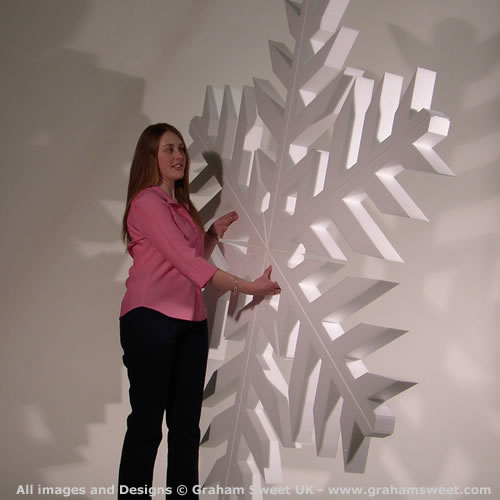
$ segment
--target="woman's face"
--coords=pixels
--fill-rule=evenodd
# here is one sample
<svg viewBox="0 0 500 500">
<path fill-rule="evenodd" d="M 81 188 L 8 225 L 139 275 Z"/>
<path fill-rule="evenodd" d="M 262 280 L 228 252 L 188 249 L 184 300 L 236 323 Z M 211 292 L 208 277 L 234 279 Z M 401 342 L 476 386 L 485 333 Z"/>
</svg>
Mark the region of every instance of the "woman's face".
<svg viewBox="0 0 500 500">
<path fill-rule="evenodd" d="M 174 133 L 170 131 L 166 131 L 162 136 L 159 143 L 158 154 L 158 163 L 162 178 L 162 186 L 166 187 L 172 194 L 175 181 L 178 180 L 183 179 L 186 162 L 185 146 L 183 141 Z"/>
</svg>

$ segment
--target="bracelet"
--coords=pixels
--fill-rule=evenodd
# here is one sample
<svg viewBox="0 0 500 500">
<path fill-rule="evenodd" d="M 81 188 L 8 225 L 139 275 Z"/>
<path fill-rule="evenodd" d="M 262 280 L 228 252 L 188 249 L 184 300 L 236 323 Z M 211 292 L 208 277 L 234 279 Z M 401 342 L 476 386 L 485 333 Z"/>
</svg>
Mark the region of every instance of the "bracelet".
<svg viewBox="0 0 500 500">
<path fill-rule="evenodd" d="M 233 295 L 237 295 L 238 293 L 238 279 L 235 277 L 233 285 L 233 287 L 232 291 Z"/>
<path fill-rule="evenodd" d="M 219 236 L 217 234 L 213 229 L 211 225 L 210 227 L 207 231 L 207 234 L 212 237 L 218 241 L 219 240 Z"/>
</svg>

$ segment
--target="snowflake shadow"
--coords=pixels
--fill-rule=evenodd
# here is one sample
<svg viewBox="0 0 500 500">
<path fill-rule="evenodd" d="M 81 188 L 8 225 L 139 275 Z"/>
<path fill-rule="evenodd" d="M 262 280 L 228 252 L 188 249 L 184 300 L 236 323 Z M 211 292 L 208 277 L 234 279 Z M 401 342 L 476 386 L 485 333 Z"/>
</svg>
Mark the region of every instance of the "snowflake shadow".
<svg viewBox="0 0 500 500">
<path fill-rule="evenodd" d="M 2 5 L 1 28 L 4 89 L 1 98 L 5 127 L 2 134 L 4 142 L 2 176 L 3 200 L 9 208 L 1 215 L 9 217 L 3 229 L 11 235 L 1 251 L 10 264 L 3 276 L 9 294 L 1 300 L 6 319 L 3 350 L 2 377 L 10 382 L 3 387 L 3 443 L 9 454 L 0 489 L 4 498 L 13 498 L 18 484 L 74 486 L 89 485 L 98 478 L 79 475 L 79 470 L 89 465 L 84 449 L 89 444 L 91 424 L 103 421 L 107 404 L 121 400 L 121 377 L 117 316 L 102 297 L 120 296 L 122 285 L 113 280 L 119 258 L 109 253 L 85 256 L 79 244 L 82 235 L 107 239 L 114 233 L 119 239 L 119 229 L 111 217 L 103 217 L 101 198 L 122 197 L 121 167 L 129 158 L 128 146 L 137 132 L 128 125 L 121 126 L 118 139 L 115 125 L 133 122 L 139 126 L 147 121 L 141 110 L 144 87 L 144 80 L 99 66 L 94 55 L 64 47 L 92 8 L 92 1 L 54 0 L 49 7 L 41 3 L 6 2 Z M 115 99 L 127 95 L 127 104 L 117 111 Z M 20 31 L 18 19 L 30 28 Z M 110 143 L 117 146 L 113 153 L 107 153 Z M 48 500 L 62 496 L 42 495 Z M 55 11 L 59 20 L 52 20 Z M 78 495 L 83 500 L 89 495 Z"/>
</svg>

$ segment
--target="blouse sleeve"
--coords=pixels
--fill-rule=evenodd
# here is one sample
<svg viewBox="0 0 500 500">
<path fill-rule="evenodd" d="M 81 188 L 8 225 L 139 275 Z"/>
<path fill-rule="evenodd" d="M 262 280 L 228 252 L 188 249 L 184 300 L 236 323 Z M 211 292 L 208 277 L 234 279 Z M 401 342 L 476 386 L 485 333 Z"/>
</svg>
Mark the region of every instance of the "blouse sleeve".
<svg viewBox="0 0 500 500">
<path fill-rule="evenodd" d="M 200 287 L 204 287 L 218 268 L 199 255 L 198 256 L 195 248 L 190 245 L 179 228 L 174 221 L 172 212 L 169 203 L 153 192 L 141 192 L 133 202 L 129 216 L 129 221 L 163 256 L 169 262 L 180 272 Z"/>
</svg>

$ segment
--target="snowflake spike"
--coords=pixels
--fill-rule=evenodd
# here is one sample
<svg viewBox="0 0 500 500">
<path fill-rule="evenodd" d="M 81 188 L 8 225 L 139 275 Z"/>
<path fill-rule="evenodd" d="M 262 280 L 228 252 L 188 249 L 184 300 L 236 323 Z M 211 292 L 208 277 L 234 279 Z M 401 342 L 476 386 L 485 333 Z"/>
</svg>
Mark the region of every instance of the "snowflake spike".
<svg viewBox="0 0 500 500">
<path fill-rule="evenodd" d="M 325 191 L 334 192 L 338 189 L 339 182 L 341 182 L 347 169 L 347 161 L 349 152 L 350 136 L 350 132 L 352 129 L 352 116 L 354 112 L 354 84 L 357 79 L 351 79 L 346 90 L 346 96 L 343 101 L 341 109 L 336 119 L 331 140 L 329 147 L 330 152 L 325 181 Z"/>
<path fill-rule="evenodd" d="M 245 416 L 245 427 L 244 434 L 246 438 L 245 440 L 250 450 L 252 456 L 266 483 L 279 483 L 283 481 L 282 473 L 281 460 L 278 441 L 268 421 L 266 414 L 260 409 L 248 410 Z"/>
<path fill-rule="evenodd" d="M 305 31 L 304 36 L 312 41 L 313 50 L 315 43 L 324 43 L 324 37 L 337 30 L 340 21 L 350 0 L 302 0 L 301 16 L 303 19 Z"/>
<path fill-rule="evenodd" d="M 344 460 L 344 468 L 345 472 L 363 473 L 365 471 L 370 439 L 363 435 L 355 420 L 350 410 L 343 406 L 340 422 L 342 440 L 342 444 Z"/>
<path fill-rule="evenodd" d="M 289 409 L 287 396 L 282 394 L 273 387 L 268 380 L 264 381 L 265 385 L 261 388 L 257 387 L 257 381 L 259 381 L 263 378 L 258 376 L 255 379 L 255 390 L 258 394 L 266 408 L 266 414 L 274 429 L 283 445 L 289 447 L 294 447 L 289 419 Z"/>
<path fill-rule="evenodd" d="M 206 87 L 206 91 L 203 111 L 201 119 L 201 129 L 208 138 L 215 138 L 217 134 L 218 125 L 220 117 L 220 112 L 222 105 L 222 93 L 221 89 L 215 88 L 210 85 Z"/>
<path fill-rule="evenodd" d="M 390 135 L 392 130 L 394 115 L 398 107 L 403 80 L 401 76 L 385 73 L 383 78 L 377 85 L 365 114 L 363 131 L 358 154 L 358 158 L 362 161 L 370 155 L 371 151 L 383 141 L 378 138 L 383 134 L 384 139 Z"/>
<path fill-rule="evenodd" d="M 358 33 L 357 31 L 349 28 L 342 27 L 339 31 L 331 35 L 324 45 L 307 62 L 299 78 L 299 84 L 302 90 L 316 94 L 324 87 L 326 83 L 338 77 L 338 75 L 343 73 L 344 64 L 353 46 Z M 345 77 L 353 77 L 350 75 L 345 75 Z"/>
<path fill-rule="evenodd" d="M 203 482 L 203 486 L 214 486 L 218 484 L 223 488 L 227 485 L 222 482 L 222 477 L 225 481 L 228 467 L 227 460 L 225 455 L 221 456 L 223 457 L 218 458 L 212 468 Z M 238 484 L 234 484 L 239 480 L 241 485 L 241 472 L 238 467 L 238 470 L 232 472 L 231 477 L 233 486 L 236 486 Z M 225 498 L 224 493 L 218 497 L 221 498 Z"/>
<path fill-rule="evenodd" d="M 209 203 L 221 190 L 221 186 L 215 177 L 211 177 L 206 181 L 204 185 L 197 190 L 193 190 L 190 197 L 194 205 L 199 211 Z"/>
<path fill-rule="evenodd" d="M 282 181 L 278 187 L 277 194 L 279 199 L 275 206 L 275 209 L 282 219 L 280 226 L 280 234 L 276 237 L 274 237 L 269 241 L 273 248 L 289 251 L 293 251 L 291 247 L 282 246 L 284 242 L 290 239 L 283 236 L 291 231 L 295 232 L 297 227 L 296 222 L 296 217 L 306 212 L 310 204 L 311 200 L 322 188 L 328 156 L 328 152 L 313 150 L 295 165 L 288 169 Z M 303 227 L 310 227 L 304 219 Z M 308 173 L 304 177 L 304 171 Z M 296 247 L 298 243 L 293 245 Z"/>
<path fill-rule="evenodd" d="M 395 178 L 404 168 L 399 165 L 389 165 L 376 172 L 374 182 L 366 186 L 367 194 L 377 207 L 382 213 L 420 220 L 429 221 L 425 215 Z"/>
<path fill-rule="evenodd" d="M 392 134 L 395 115 L 398 108 L 403 86 L 404 80 L 402 76 L 386 72 L 379 87 L 380 87 L 380 94 L 377 94 L 378 112 L 379 112 L 376 137 L 379 143 L 383 141 Z"/>
<path fill-rule="evenodd" d="M 279 42 L 269 41 L 269 45 L 272 67 L 273 71 L 277 76 L 285 88 L 288 88 L 290 82 L 290 78 L 293 60 L 293 55 L 285 44 Z"/>
<path fill-rule="evenodd" d="M 285 106 L 282 98 L 276 91 L 270 82 L 262 79 L 254 78 L 254 85 L 256 93 L 257 108 L 260 116 L 267 127 L 275 139 L 280 143 L 282 140 L 283 131 L 284 111 Z"/>
<path fill-rule="evenodd" d="M 315 173 L 318 165 L 313 162 L 318 158 L 309 153 L 297 164 L 288 169 L 282 181 L 278 187 L 277 196 L 279 200 L 276 208 L 284 218 L 288 215 L 293 215 L 297 209 L 297 200 L 302 205 L 307 202 L 310 198 L 314 196 L 314 189 L 317 176 Z M 293 196 L 294 205 L 293 209 L 288 207 L 290 200 Z M 309 174 L 304 177 L 304 170 Z M 268 160 L 273 164 L 272 160 Z M 270 244 L 274 245 L 274 242 Z"/>
<path fill-rule="evenodd" d="M 447 165 L 433 149 L 434 145 L 438 144 L 443 139 L 447 136 L 449 128 L 450 122 L 448 118 L 434 112 L 434 116 L 431 116 L 428 131 L 424 134 L 413 144 L 418 151 L 426 161 L 426 162 L 432 169 L 435 172 L 442 175 L 454 176 L 455 175 Z"/>
<path fill-rule="evenodd" d="M 248 153 L 244 150 L 256 137 L 255 126 L 245 135 L 245 126 L 240 123 L 248 118 L 240 115 L 240 120 L 238 124 L 234 148 L 234 155 L 244 157 L 246 161 L 251 162 L 251 166 L 243 173 L 236 168 L 230 168 L 224 161 L 224 183 L 225 189 L 222 191 L 218 213 L 222 214 L 229 210 L 236 210 L 240 217 L 240 221 L 229 228 L 223 240 L 224 255 L 228 266 L 236 273 L 236 267 L 241 264 L 241 257 L 245 256 L 250 257 L 263 242 L 260 235 L 264 234 L 264 221 L 260 212 L 254 210 L 247 204 L 242 203 L 242 200 L 249 199 L 254 200 L 256 196 L 261 194 L 262 189 L 259 190 L 257 175 L 254 171 L 255 156 L 252 151 Z M 256 125 L 258 129 L 260 123 L 257 119 Z M 244 107 L 248 101 L 243 100 Z M 246 182 L 251 184 L 245 187 Z M 252 138 L 247 134 L 253 134 Z M 249 271 L 245 268 L 245 274 Z M 259 268 L 256 272 L 262 272 Z"/>
<path fill-rule="evenodd" d="M 355 164 L 357 159 L 363 126 L 365 112 L 368 107 L 372 93 L 373 81 L 357 75 L 350 87 L 339 114 L 336 121 L 329 150 L 331 151 L 326 182 L 331 186 L 335 179 L 340 175 Z"/>
<path fill-rule="evenodd" d="M 197 178 L 200 173 L 206 168 L 207 164 L 202 155 L 203 150 L 201 147 L 201 143 L 197 141 L 198 142 L 192 142 L 188 147 L 188 152 L 190 159 L 190 169 L 189 173 L 190 177 L 189 179 L 190 183 Z M 198 118 L 194 118 L 190 123 L 190 130 L 193 130 L 193 123 L 197 122 Z M 196 128 L 200 125 L 195 125 Z"/>
<path fill-rule="evenodd" d="M 372 97 L 374 82 L 373 80 L 361 76 L 357 76 L 351 91 L 353 93 L 353 109 L 354 119 L 352 125 L 350 142 L 346 165 L 348 169 L 357 163 L 361 141 L 364 129 L 364 124 L 365 116 L 371 101 Z"/>
<path fill-rule="evenodd" d="M 372 324 L 360 323 L 334 340 L 336 348 L 345 353 L 347 357 L 354 359 L 363 359 L 367 356 L 395 340 L 406 333 L 407 330 L 396 329 L 373 325 Z"/>
<path fill-rule="evenodd" d="M 297 348 L 290 378 L 289 387 L 290 416 L 291 420 L 293 439 L 298 443 L 306 443 L 311 440 L 313 428 L 313 422 L 308 412 L 314 399 L 314 395 L 319 376 L 320 360 L 311 343 L 307 336 L 299 332 L 299 337 L 297 343 Z"/>
<path fill-rule="evenodd" d="M 366 158 L 371 150 L 384 140 L 391 135 L 394 121 L 394 117 L 398 107 L 403 83 L 403 79 L 401 76 L 389 73 L 385 73 L 382 80 L 379 83 L 374 93 L 369 107 L 365 116 L 364 129 L 358 157 L 362 159 Z"/>
<path fill-rule="evenodd" d="M 291 256 L 281 260 L 282 265 L 290 269 L 294 269 L 305 260 L 315 261 L 320 264 L 328 262 L 339 267 L 343 265 L 343 261 L 347 260 L 344 254 L 331 234 L 331 227 L 333 226 L 328 218 L 320 216 L 320 218 L 304 221 L 304 229 L 290 229 L 287 234 L 282 236 L 278 239 L 273 239 L 273 246 L 278 249 L 290 252 Z"/>
<path fill-rule="evenodd" d="M 216 151 L 220 154 L 223 159 L 230 159 L 232 156 L 237 122 L 242 95 L 241 90 L 231 86 L 227 85 L 225 87 L 217 135 L 216 147 Z"/>
<path fill-rule="evenodd" d="M 225 456 L 221 456 L 223 457 L 218 458 L 212 468 L 203 482 L 203 486 L 207 487 L 208 486 L 213 486 L 219 483 L 218 477 L 222 477 L 225 471 L 226 463 Z"/>
<path fill-rule="evenodd" d="M 337 31 L 340 23 L 345 13 L 345 11 L 351 0 L 328 0 L 325 11 L 321 17 L 320 29 L 330 31 Z M 317 36 L 312 38 L 316 38 Z"/>
<path fill-rule="evenodd" d="M 230 296 L 230 292 L 226 292 L 216 299 L 215 306 L 215 311 L 213 315 L 209 326 L 211 331 L 209 351 L 209 357 L 211 360 L 224 361 L 226 357 L 228 344 L 227 340 L 223 336 L 225 329 L 228 311 Z M 213 296 L 207 298 L 207 309 L 208 311 L 213 303 Z M 217 247 L 217 253 L 220 254 L 220 249 Z"/>
<path fill-rule="evenodd" d="M 323 255 L 325 250 L 327 253 L 327 257 L 337 262 L 340 261 L 347 261 L 347 257 L 333 235 L 334 225 L 328 218 L 321 216 L 319 218 L 311 221 L 308 225 L 315 237 L 314 241 L 306 240 L 303 243 L 307 242 L 312 254 Z"/>
<path fill-rule="evenodd" d="M 322 295 L 330 293 L 331 282 L 338 279 L 336 273 L 344 266 L 340 263 L 313 259 L 308 258 L 287 273 L 279 273 L 279 277 L 282 288 L 288 290 L 292 291 L 294 300 L 301 310 L 310 308 Z M 286 261 L 286 257 L 276 255 L 275 258 L 280 268 L 288 267 Z M 329 307 L 327 310 L 331 309 L 332 305 L 328 301 Z M 324 310 L 320 318 L 325 314 Z"/>
<path fill-rule="evenodd" d="M 237 495 L 242 500 L 264 500 L 261 492 L 263 485 L 261 481 L 261 477 L 257 466 L 251 455 L 247 454 L 246 458 L 238 460 L 238 485 L 243 488 L 244 493 Z M 253 493 L 251 495 L 249 485 L 253 485 L 254 489 Z M 229 494 L 227 499 L 230 500 L 231 496 Z M 231 473 L 231 478 L 234 476 Z"/>
<path fill-rule="evenodd" d="M 419 138 L 426 138 L 430 124 L 432 120 L 432 113 L 422 109 L 420 113 L 423 119 L 413 131 L 418 137 L 413 144 L 408 144 L 399 151 L 397 157 L 395 154 L 394 159 L 396 164 L 401 164 L 405 169 L 432 173 L 436 174 L 454 176 L 454 174 L 438 155 L 430 148 L 421 146 L 419 142 Z"/>
<path fill-rule="evenodd" d="M 293 253 L 301 240 L 306 246 L 308 254 L 324 260 L 334 259 L 339 260 L 346 260 L 346 257 L 335 240 L 332 221 L 326 214 L 318 217 L 317 211 L 311 211 L 311 200 L 323 190 L 325 173 L 328 160 L 328 152 L 316 150 L 312 150 L 309 154 L 289 170 L 280 185 L 279 196 L 281 203 L 277 204 L 276 208 L 283 217 L 277 234 L 273 236 L 270 243 L 274 248 Z M 291 195 L 295 199 L 293 214 L 287 209 L 288 199 Z M 298 234 L 296 227 L 308 228 Z M 309 174 L 304 178 L 301 170 L 306 170 Z M 289 266 L 285 260 L 285 266 Z"/>
<path fill-rule="evenodd" d="M 213 418 L 204 435 L 200 443 L 206 447 L 215 447 L 221 444 L 226 438 L 226 436 L 231 425 L 232 414 L 234 413 L 234 406 L 232 406 L 219 413 Z"/>
<path fill-rule="evenodd" d="M 251 315 L 242 315 L 247 305 L 247 300 L 238 298 L 233 298 L 230 302 L 229 310 L 226 328 L 224 333 L 226 338 L 232 340 L 241 340 L 245 338 L 249 331 L 251 319 Z"/>
<path fill-rule="evenodd" d="M 324 261 L 308 258 L 287 273 L 287 276 L 283 276 L 283 285 L 293 288 L 293 283 L 298 283 L 300 288 L 304 291 L 308 287 L 317 289 L 311 293 L 318 297 L 327 292 L 324 288 L 324 282 L 328 283 L 337 272 L 345 266 L 341 263 Z M 284 263 L 280 261 L 280 268 Z"/>
<path fill-rule="evenodd" d="M 264 150 L 258 149 L 255 156 L 256 176 L 258 172 L 259 177 L 258 181 L 268 190 L 272 188 L 275 183 L 274 179 L 275 175 L 275 163 L 268 155 Z"/>
<path fill-rule="evenodd" d="M 395 282 L 357 277 L 346 277 L 336 286 L 323 293 L 315 300 L 310 305 L 313 316 L 323 317 L 326 310 L 331 312 L 328 315 L 328 321 L 333 322 L 341 322 L 346 318 L 375 300 L 396 286 Z"/>
<path fill-rule="evenodd" d="M 328 152 L 319 150 L 312 150 L 304 159 L 302 165 L 302 161 L 291 170 L 301 177 L 303 177 L 298 179 L 298 185 L 297 198 L 295 210 L 303 213 L 306 206 L 314 196 L 315 196 L 323 189 L 324 177 L 326 173 L 326 166 L 328 162 Z M 306 170 L 308 174 L 304 180 L 303 170 Z"/>
<path fill-rule="evenodd" d="M 401 381 L 375 374 L 371 373 L 365 373 L 356 380 L 356 384 L 359 385 L 362 391 L 370 401 L 374 402 L 377 406 L 385 402 L 400 393 L 415 385 L 415 383 L 411 382 Z M 382 429 L 380 431 L 375 424 L 374 429 L 379 436 L 383 437 L 392 433 L 392 429 L 389 433 Z"/>
<path fill-rule="evenodd" d="M 231 430 L 227 443 L 228 453 L 223 457 L 225 462 L 218 462 L 209 475 L 210 482 L 220 484 L 224 487 L 228 485 L 249 487 L 245 478 L 254 477 L 253 473 L 248 476 L 247 462 L 256 458 L 259 465 L 258 470 L 270 479 L 279 479 L 281 467 L 279 456 L 279 448 L 271 427 L 267 422 L 267 416 L 262 412 L 252 414 L 252 410 L 236 411 L 240 407 L 243 400 L 237 397 L 235 405 L 225 410 L 214 419 L 205 436 L 204 441 L 208 440 L 212 445 L 218 439 L 216 445 L 220 443 L 222 438 L 232 426 L 231 422 L 237 412 L 238 416 L 238 438 L 235 434 L 235 430 Z M 254 401 L 257 399 L 250 385 L 249 390 L 253 397 L 249 398 Z"/>
<path fill-rule="evenodd" d="M 228 392 L 232 391 L 239 378 L 240 374 L 241 363 L 243 362 L 243 358 L 242 354 L 239 354 L 223 365 L 217 370 L 213 374 L 206 386 L 204 393 L 204 401 L 208 404 L 208 400 L 217 397 L 215 404 L 221 401 L 226 396 Z"/>
<path fill-rule="evenodd" d="M 316 448 L 318 456 L 325 457 L 335 457 L 337 453 L 340 436 L 340 418 L 342 406 L 341 394 L 335 386 L 324 365 L 321 365 L 317 391 L 313 409 Z"/>
<path fill-rule="evenodd" d="M 278 343 L 276 351 L 279 356 L 283 358 L 293 358 L 296 351 L 297 337 L 299 325 L 299 321 L 291 314 L 289 303 L 293 302 L 289 298 L 290 293 L 287 288 L 282 288 L 280 303 L 280 307 L 278 308 L 277 319 Z"/>
<path fill-rule="evenodd" d="M 190 147 L 190 152 L 195 154 L 192 154 L 192 158 L 194 158 L 203 151 L 210 151 L 214 149 L 214 145 L 209 138 L 204 132 L 204 126 L 202 121 L 202 117 L 194 117 L 190 122 L 189 129 L 189 133 L 193 140 L 195 145 Z M 197 168 L 197 170 L 201 170 L 201 168 Z"/>
<path fill-rule="evenodd" d="M 255 96 L 255 92 L 252 87 L 244 86 L 238 123 L 236 129 L 233 154 L 231 161 L 231 165 L 224 179 L 230 180 L 234 190 L 237 186 L 241 189 L 245 190 L 249 187 L 254 153 L 260 146 L 262 141 L 263 128 L 261 119 L 257 114 Z"/>
<path fill-rule="evenodd" d="M 351 83 L 352 77 L 342 74 L 329 84 L 300 111 L 291 125 L 289 137 L 293 145 L 306 146 L 313 143 L 317 139 L 333 124 L 336 118 L 335 111 L 343 98 L 347 89 Z"/>
<path fill-rule="evenodd" d="M 259 355 L 258 360 L 261 366 L 254 371 L 253 386 L 254 390 L 265 409 L 268 418 L 272 424 L 274 429 L 284 446 L 293 446 L 293 443 L 289 419 L 289 406 L 287 394 L 287 386 L 286 381 L 273 358 L 272 355 Z"/>
<path fill-rule="evenodd" d="M 435 72 L 419 67 L 415 72 L 405 92 L 395 115 L 394 128 L 398 128 L 402 122 L 407 121 L 409 117 L 423 109 L 430 110 L 436 74 Z"/>
<path fill-rule="evenodd" d="M 312 432 L 311 415 L 308 409 L 312 406 L 314 398 L 314 388 L 317 383 L 317 369 L 320 363 L 314 364 L 313 362 L 319 354 L 322 366 L 326 363 L 330 371 L 330 376 L 336 387 L 344 399 L 343 408 L 349 407 L 349 413 L 356 416 L 356 423 L 365 435 L 380 435 L 381 422 L 374 409 L 376 406 L 369 398 L 363 386 L 356 385 L 356 380 L 348 359 L 344 353 L 338 349 L 334 342 L 330 341 L 326 332 L 320 332 L 321 324 L 311 325 L 307 332 L 302 326 L 299 332 L 298 346 L 289 386 L 289 397 L 293 431 L 296 440 L 301 442 Z M 361 372 L 367 372 L 363 365 Z M 315 340 L 314 344 L 309 339 L 310 337 Z M 313 331 L 317 335 L 312 335 Z"/>
<path fill-rule="evenodd" d="M 291 0 L 284 0 L 289 30 L 290 35 L 295 39 L 297 39 L 299 35 L 300 29 L 300 5 L 295 2 Z"/>
<path fill-rule="evenodd" d="M 418 67 L 410 84 L 410 88 L 412 88 L 412 96 L 410 108 L 418 112 L 422 109 L 430 110 L 431 109 L 434 87 L 436 79 L 436 72 L 424 68 Z"/>
<path fill-rule="evenodd" d="M 250 184 L 248 192 L 248 197 L 253 203 L 253 213 L 256 220 L 254 224 L 260 229 L 260 239 L 263 235 L 264 241 L 261 238 L 259 242 L 265 246 L 265 240 L 267 240 L 267 230 L 264 219 L 263 214 L 268 208 L 269 193 L 268 188 L 273 187 L 266 182 L 270 177 L 269 170 L 273 168 L 274 164 L 269 159 L 261 150 L 257 150 L 253 158 L 252 173 L 250 180 Z"/>
<path fill-rule="evenodd" d="M 363 203 L 366 197 L 366 193 L 353 191 L 342 199 L 337 200 L 328 207 L 328 211 L 333 221 L 353 251 L 362 254 L 377 257 L 396 262 L 402 262 L 402 259 L 364 206 Z"/>
</svg>

